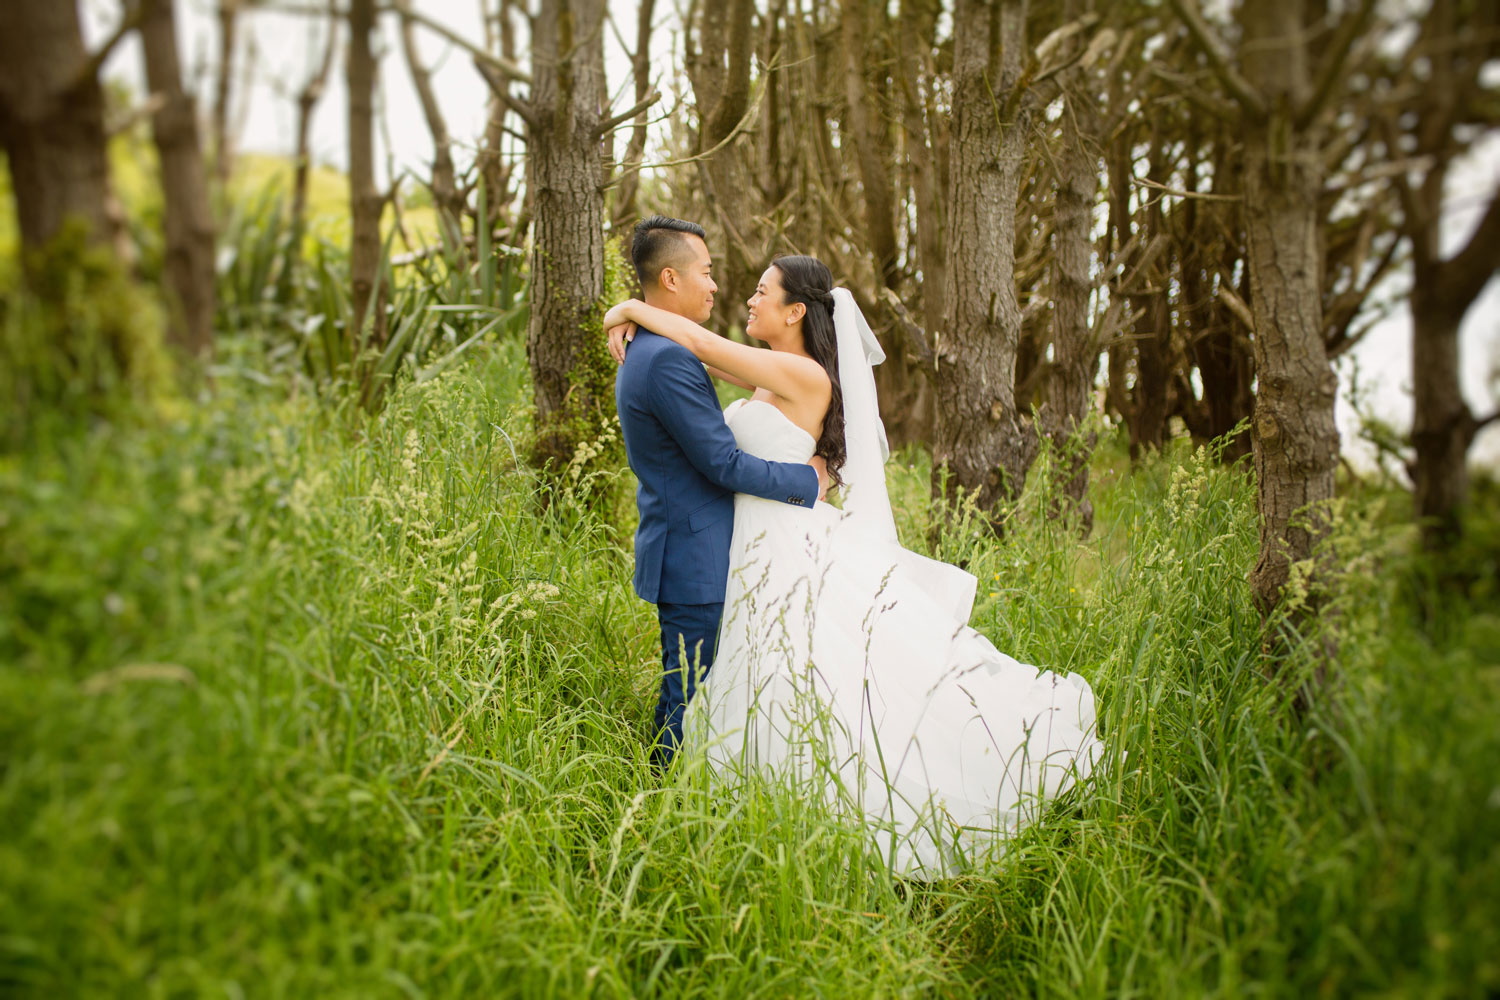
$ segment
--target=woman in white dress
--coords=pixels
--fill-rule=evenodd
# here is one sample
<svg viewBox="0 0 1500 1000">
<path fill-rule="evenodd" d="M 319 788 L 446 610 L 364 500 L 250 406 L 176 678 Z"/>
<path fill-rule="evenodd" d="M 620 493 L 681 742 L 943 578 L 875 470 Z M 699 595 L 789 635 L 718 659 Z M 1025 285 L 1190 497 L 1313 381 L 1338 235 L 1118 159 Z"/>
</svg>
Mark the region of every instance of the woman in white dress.
<svg viewBox="0 0 1500 1000">
<path fill-rule="evenodd" d="M 842 495 L 842 509 L 820 502 L 812 510 L 738 494 L 725 602 L 714 665 L 687 709 L 683 742 L 705 753 L 714 772 L 724 777 L 758 771 L 800 783 L 868 824 L 892 870 L 915 879 L 955 874 L 1034 819 L 1041 804 L 1089 775 L 1099 757 L 1093 692 L 1081 675 L 1044 672 L 1008 657 L 967 624 L 977 585 L 972 575 L 899 546 L 882 470 L 888 451 L 877 411 L 872 367 L 885 357 L 848 290 L 833 287 L 829 269 L 814 257 L 788 256 L 771 263 L 750 300 L 746 332 L 769 345 L 769 351 L 731 342 L 678 315 L 631 300 L 611 308 L 603 325 L 638 324 L 687 347 L 717 376 L 755 391 L 725 411 L 740 449 L 771 461 L 802 462 L 821 455 Z"/>
</svg>

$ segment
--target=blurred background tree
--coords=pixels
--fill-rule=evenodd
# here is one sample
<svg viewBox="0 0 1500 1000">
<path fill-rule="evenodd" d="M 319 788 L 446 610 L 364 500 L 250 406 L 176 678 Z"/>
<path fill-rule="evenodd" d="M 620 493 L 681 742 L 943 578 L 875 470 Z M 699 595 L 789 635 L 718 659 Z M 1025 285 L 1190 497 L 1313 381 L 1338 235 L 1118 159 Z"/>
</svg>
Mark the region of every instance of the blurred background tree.
<svg viewBox="0 0 1500 1000">
<path fill-rule="evenodd" d="M 1425 544 L 1439 551 L 1462 539 L 1470 446 L 1495 414 L 1474 414 L 1462 396 L 1458 328 L 1494 273 L 1500 216 L 1492 191 L 1466 241 L 1449 237 L 1454 170 L 1485 151 L 1497 123 L 1494 5 L 1475 1 L 1227 4 L 1013 0 L 738 0 L 671 11 L 591 0 L 481 0 L 475 32 L 450 9 L 420 2 L 219 1 L 211 8 L 216 57 L 183 69 L 179 4 L 134 0 L 116 10 L 102 43 L 87 49 L 76 4 L 12 5 L 1 15 L 0 120 L 18 236 L 17 288 L 33 299 L 72 295 L 49 269 L 81 275 L 112 260 L 124 288 L 159 301 L 165 330 L 120 329 L 119 309 L 98 310 L 87 345 L 74 318 L 47 335 L 21 332 L 19 304 L 7 312 L 10 393 L 32 418 L 59 399 L 47 384 L 97 396 L 111 379 L 62 377 L 103 356 L 133 384 L 133 359 L 166 334 L 186 377 L 222 369 L 221 342 L 260 344 L 278 377 L 304 381 L 334 404 L 378 410 L 393 379 L 428 379 L 486 338 L 523 335 L 535 407 L 530 457 L 540 467 L 608 466 L 613 376 L 597 329 L 621 240 L 640 216 L 659 211 L 704 222 L 719 264 L 718 328 L 740 337 L 744 299 L 767 261 L 781 251 L 820 255 L 856 296 L 892 355 L 878 374 L 890 441 L 932 450 L 934 496 L 973 504 L 1001 531 L 1042 447 L 1064 496 L 1051 515 L 1089 531 L 1088 456 L 1101 431 L 1118 425 L 1137 458 L 1186 435 L 1231 462 L 1254 454 L 1263 535 L 1255 598 L 1268 617 L 1280 604 L 1293 565 L 1318 573 L 1319 510 L 1336 494 L 1341 445 L 1333 414 L 1339 386 L 1333 365 L 1401 303 L 1411 310 L 1416 366 L 1411 440 L 1390 444 L 1408 464 Z M 256 24 L 270 17 L 301 26 L 308 68 L 282 91 L 293 112 L 289 196 L 247 180 L 256 161 L 235 138 L 257 73 Z M 112 191 L 109 135 L 125 141 L 151 119 L 160 222 L 129 220 Z M 347 129 L 347 208 L 319 203 L 310 134 L 325 90 L 341 81 Z M 433 152 L 425 164 L 396 166 L 402 137 L 380 137 L 402 65 Z M 146 93 L 111 113 L 98 74 L 120 42 L 141 40 Z M 470 68 L 481 128 L 437 81 Z M 73 251 L 45 251 L 75 216 Z"/>
</svg>

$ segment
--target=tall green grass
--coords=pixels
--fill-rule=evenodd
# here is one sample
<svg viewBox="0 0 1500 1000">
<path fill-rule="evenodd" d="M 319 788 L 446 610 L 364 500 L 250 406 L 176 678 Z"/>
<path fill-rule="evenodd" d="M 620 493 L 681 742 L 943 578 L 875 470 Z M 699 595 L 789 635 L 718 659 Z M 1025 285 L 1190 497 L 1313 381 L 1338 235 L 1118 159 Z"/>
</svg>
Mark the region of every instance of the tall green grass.
<svg viewBox="0 0 1500 1000">
<path fill-rule="evenodd" d="M 1019 838 L 996 869 L 929 886 L 903 884 L 872 866 L 862 837 L 786 789 L 754 787 L 735 799 L 714 794 L 690 763 L 659 781 L 644 751 L 658 671 L 654 613 L 630 593 L 630 530 L 564 495 L 538 504 L 536 477 L 519 460 L 529 430 L 521 344 L 484 342 L 442 374 L 398 388 L 384 412 L 352 421 L 306 396 L 228 373 L 177 423 L 151 431 L 102 425 L 0 463 L 0 989 L 19 995 L 867 996 L 1483 995 L 1500 987 L 1499 617 L 1455 607 L 1440 643 L 1424 638 L 1397 586 L 1407 573 L 1397 540 L 1365 504 L 1343 512 L 1339 539 L 1363 559 L 1340 588 L 1341 682 L 1302 715 L 1291 708 L 1297 657 L 1267 670 L 1244 579 L 1256 552 L 1253 494 L 1245 474 L 1181 449 L 1132 470 L 1113 440 L 1095 458 L 1096 533 L 1086 542 L 1046 518 L 1045 475 L 1035 475 L 1003 543 L 955 527 L 938 537 L 936 554 L 964 561 L 982 580 L 973 624 L 1022 660 L 1085 674 L 1097 689 L 1111 766 Z M 925 549 L 931 520 L 924 456 L 911 452 L 890 468 L 902 538 Z M 261 346 L 228 346 L 226 372 L 255 370 Z"/>
</svg>

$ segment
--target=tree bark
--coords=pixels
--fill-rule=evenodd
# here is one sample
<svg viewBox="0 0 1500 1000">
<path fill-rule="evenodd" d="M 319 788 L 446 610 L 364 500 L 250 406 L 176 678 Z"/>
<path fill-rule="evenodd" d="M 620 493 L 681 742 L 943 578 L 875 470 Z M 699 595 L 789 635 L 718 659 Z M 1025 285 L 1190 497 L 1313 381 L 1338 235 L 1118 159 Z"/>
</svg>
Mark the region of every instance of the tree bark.
<svg viewBox="0 0 1500 1000">
<path fill-rule="evenodd" d="M 69 218 L 77 218 L 87 227 L 93 242 L 113 244 L 117 223 L 108 208 L 109 184 L 105 143 L 103 94 L 83 41 L 75 3 L 66 0 L 49 3 L 24 2 L 0 4 L 0 142 L 8 162 L 22 247 L 39 250 L 55 236 Z"/>
<path fill-rule="evenodd" d="M 1333 496 L 1340 437 L 1333 417 L 1337 382 L 1326 356 L 1323 337 L 1319 196 L 1323 185 L 1321 129 L 1316 120 L 1299 126 L 1294 118 L 1311 94 L 1304 0 L 1267 0 L 1241 6 L 1242 61 L 1245 79 L 1260 97 L 1265 111 L 1249 115 L 1244 127 L 1246 220 L 1258 390 L 1253 419 L 1253 449 L 1260 517 L 1260 554 L 1250 578 L 1255 603 L 1265 615 L 1280 605 L 1292 564 L 1311 560 L 1325 529 L 1321 509 Z M 1314 564 L 1314 578 L 1323 575 Z"/>
<path fill-rule="evenodd" d="M 213 221 L 210 208 L 205 167 L 199 140 L 195 103 L 183 88 L 177 42 L 173 0 L 143 0 L 145 7 L 141 30 L 148 88 L 160 103 L 152 118 L 153 135 L 159 159 L 164 208 L 165 270 L 174 305 L 168 332 L 178 347 L 200 357 L 212 352 L 215 303 Z"/>
<path fill-rule="evenodd" d="M 945 481 L 972 497 L 998 530 L 997 504 L 1018 495 L 1037 450 L 1035 430 L 1018 415 L 1014 397 L 1016 353 L 1021 333 L 1021 314 L 1015 292 L 1015 229 L 1016 207 L 1032 112 L 1019 89 L 1025 38 L 1026 3 L 1022 0 L 960 0 L 954 18 L 953 95 L 947 220 L 949 224 L 947 283 L 943 294 L 949 314 L 937 347 L 938 365 L 935 380 L 938 418 L 934 445 L 933 490 L 940 495 Z"/>
<path fill-rule="evenodd" d="M 345 333 L 353 343 L 359 344 L 368 312 L 375 307 L 374 295 L 380 260 L 380 220 L 384 202 L 374 182 L 373 115 L 373 95 L 375 68 L 370 36 L 375 27 L 375 0 L 351 0 L 349 8 L 350 38 L 346 69 L 348 96 L 349 168 L 351 225 L 350 267 L 353 327 Z M 377 308 L 373 317 L 369 343 L 378 345 L 384 342 L 384 324 Z"/>
<path fill-rule="evenodd" d="M 613 365 L 609 364 L 598 325 L 604 277 L 604 201 L 599 178 L 600 127 L 604 116 L 597 99 L 604 70 L 601 28 L 605 0 L 543 0 L 534 28 L 532 108 L 535 126 L 528 135 L 528 184 L 535 197 L 534 246 L 531 261 L 532 296 L 527 354 L 535 392 L 537 437 L 533 458 L 538 465 L 560 471 L 573 459 L 578 443 L 597 438 L 601 424 L 613 413 L 612 395 Z"/>
</svg>

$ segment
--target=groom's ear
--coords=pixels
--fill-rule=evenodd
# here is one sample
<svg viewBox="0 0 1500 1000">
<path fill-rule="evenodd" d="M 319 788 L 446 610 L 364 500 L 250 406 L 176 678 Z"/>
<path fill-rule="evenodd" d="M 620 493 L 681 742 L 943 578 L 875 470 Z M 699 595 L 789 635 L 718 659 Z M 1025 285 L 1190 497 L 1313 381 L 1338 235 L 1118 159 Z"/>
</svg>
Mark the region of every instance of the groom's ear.
<svg viewBox="0 0 1500 1000">
<path fill-rule="evenodd" d="M 676 269 L 671 267 L 663 267 L 658 276 L 658 284 L 664 292 L 675 293 L 678 289 L 679 279 L 679 275 Z"/>
</svg>

